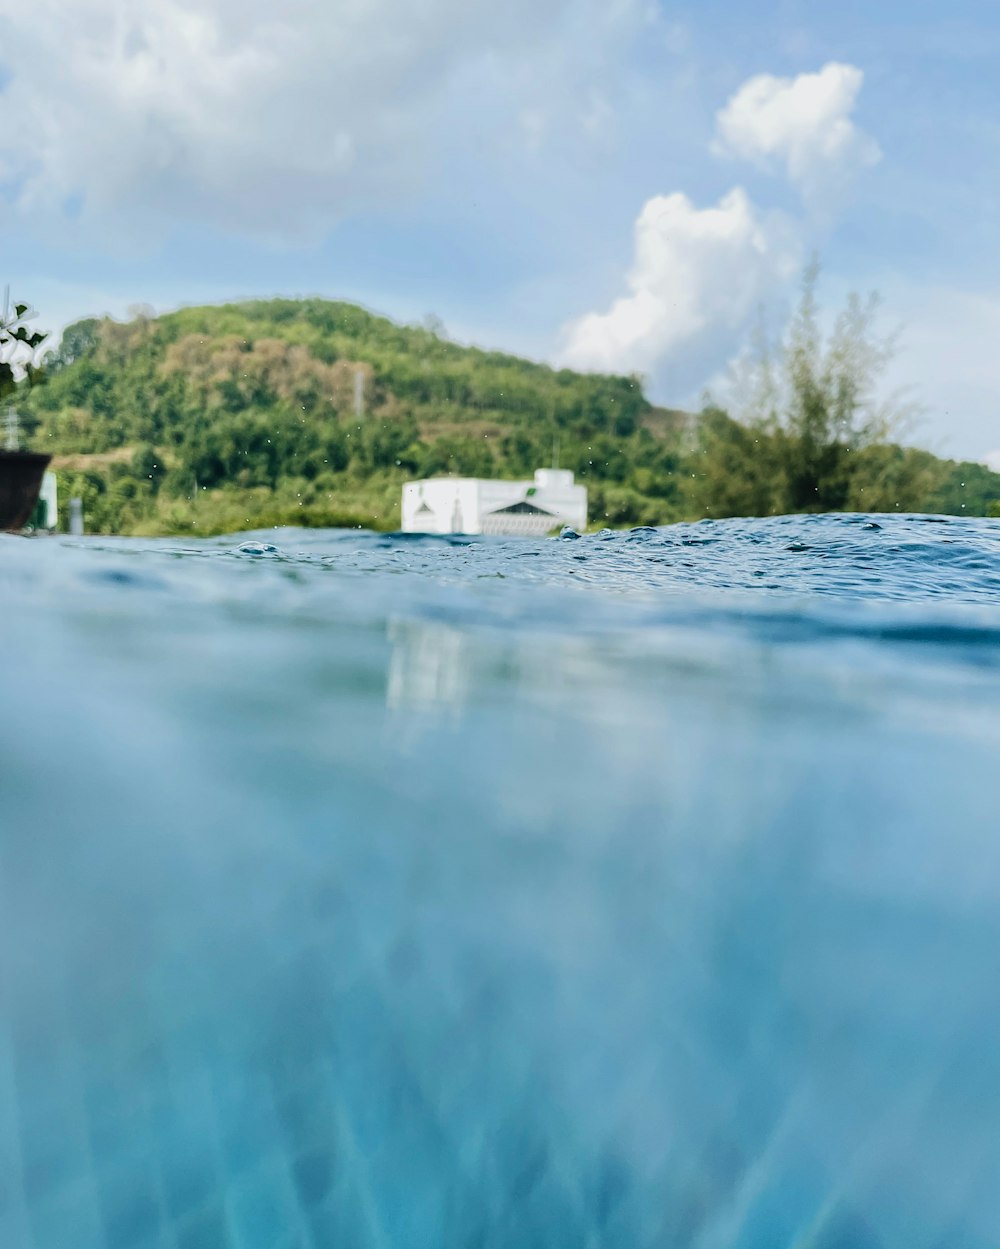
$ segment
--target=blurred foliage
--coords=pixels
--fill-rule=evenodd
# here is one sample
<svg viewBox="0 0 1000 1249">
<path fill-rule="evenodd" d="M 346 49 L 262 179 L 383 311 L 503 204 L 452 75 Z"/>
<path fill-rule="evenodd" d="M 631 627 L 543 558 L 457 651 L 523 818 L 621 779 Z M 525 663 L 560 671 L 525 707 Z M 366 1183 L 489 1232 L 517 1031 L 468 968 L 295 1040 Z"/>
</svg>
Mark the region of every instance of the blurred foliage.
<svg viewBox="0 0 1000 1249">
<path fill-rule="evenodd" d="M 49 333 L 32 329 L 28 324 L 33 314 L 28 304 L 16 302 L 11 306 L 8 291 L 4 297 L 4 304 L 0 316 L 0 400 L 7 398 L 17 390 L 20 373 L 27 388 L 44 380 L 42 372 L 37 366 L 38 354 Z"/>
<path fill-rule="evenodd" d="M 695 515 L 710 517 L 848 511 L 880 512 L 895 511 L 985 515 L 1000 496 L 1000 476 L 983 465 L 941 460 L 929 452 L 890 441 L 906 431 L 912 412 L 900 395 L 883 398 L 882 378 L 895 350 L 893 340 L 877 336 L 878 298 L 851 296 L 827 337 L 822 334 L 815 290 L 818 269 L 811 265 L 805 275 L 801 300 L 783 341 L 774 344 L 760 334 L 754 350 L 744 359 L 733 388 L 735 417 L 715 405 L 701 412 L 686 493 Z"/>
<path fill-rule="evenodd" d="M 450 474 L 519 478 L 557 460 L 588 486 L 593 524 L 632 526 L 707 516 L 829 510 L 929 510 L 984 514 L 1000 496 L 1000 476 L 979 465 L 952 465 L 924 452 L 887 443 L 896 417 L 876 410 L 872 395 L 887 349 L 871 337 L 873 306 L 852 300 L 827 343 L 820 337 L 810 281 L 783 351 L 762 353 L 745 381 L 739 419 L 711 405 L 698 418 L 650 405 L 637 378 L 580 374 L 449 342 L 438 325 L 402 326 L 349 304 L 318 300 L 272 300 L 184 310 L 157 318 L 141 313 L 126 323 L 88 318 L 69 327 L 46 362 L 48 385 L 24 397 L 22 423 L 37 448 L 54 455 L 62 501 L 81 496 L 89 529 L 102 532 L 207 534 L 280 524 L 398 527 L 401 483 L 415 477 Z M 359 375 L 363 391 L 363 413 L 354 411 Z"/>
</svg>

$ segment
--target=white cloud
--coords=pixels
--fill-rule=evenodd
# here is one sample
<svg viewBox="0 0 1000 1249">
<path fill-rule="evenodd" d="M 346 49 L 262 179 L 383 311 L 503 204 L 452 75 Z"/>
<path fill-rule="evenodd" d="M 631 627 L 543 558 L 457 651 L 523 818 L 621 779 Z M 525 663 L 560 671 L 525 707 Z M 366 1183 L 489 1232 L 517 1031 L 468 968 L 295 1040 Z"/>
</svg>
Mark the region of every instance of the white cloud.
<svg viewBox="0 0 1000 1249">
<path fill-rule="evenodd" d="M 698 208 L 681 193 L 651 198 L 644 206 L 634 227 L 634 260 L 627 278 L 628 293 L 614 300 L 607 312 L 590 313 L 566 326 L 561 361 L 569 366 L 604 371 L 644 373 L 668 385 L 676 396 L 714 373 L 731 355 L 760 302 L 785 285 L 799 268 L 802 253 L 793 226 L 781 216 L 760 214 L 743 190 L 737 187 L 710 208 Z"/>
<path fill-rule="evenodd" d="M 860 68 L 833 61 L 816 73 L 805 73 L 790 79 L 763 74 L 749 79 L 717 114 L 717 135 L 713 150 L 718 154 L 744 159 L 766 170 L 782 169 L 807 200 L 817 204 L 831 197 L 838 198 L 859 173 L 882 159 L 878 143 L 851 120 L 865 78 Z"/>
<path fill-rule="evenodd" d="M 815 241 L 816 217 L 811 225 L 757 208 L 742 188 L 735 188 L 712 207 L 698 208 L 682 193 L 654 197 L 645 204 L 635 224 L 634 260 L 625 280 L 627 292 L 614 300 L 607 311 L 587 313 L 564 328 L 561 361 L 574 367 L 618 372 L 633 371 L 647 375 L 657 390 L 675 400 L 690 400 L 695 390 L 720 373 L 742 345 L 757 309 L 785 291 L 801 267 L 807 234 Z M 850 120 L 864 79 L 860 69 L 832 62 L 818 72 L 785 79 L 763 74 L 748 80 L 717 115 L 716 151 L 769 168 L 781 166 L 809 204 L 829 210 L 855 175 L 881 158 L 877 144 Z"/>
<path fill-rule="evenodd" d="M 28 6 L 0 0 L 4 31 L 0 54 L 0 88 L 4 125 L 0 141 L 0 198 L 61 230 L 78 218 L 83 228 L 140 240 L 190 222 L 290 241 L 319 236 L 347 212 L 373 205 L 384 207 L 422 182 L 450 137 L 465 136 L 478 105 L 517 134 L 520 114 L 544 116 L 537 103 L 516 98 L 526 72 L 556 99 L 567 34 L 586 26 L 597 46 L 611 29 L 633 38 L 647 18 L 642 0 L 620 0 L 610 8 L 596 0 L 559 0 L 540 6 L 532 0 L 423 0 L 419 5 L 396 0 L 286 0 L 154 0 L 35 0 Z M 584 106 L 595 127 L 601 120 L 599 81 Z M 510 92 L 499 109 L 482 104 L 487 92 Z M 529 125 L 527 142 L 539 138 Z"/>
</svg>

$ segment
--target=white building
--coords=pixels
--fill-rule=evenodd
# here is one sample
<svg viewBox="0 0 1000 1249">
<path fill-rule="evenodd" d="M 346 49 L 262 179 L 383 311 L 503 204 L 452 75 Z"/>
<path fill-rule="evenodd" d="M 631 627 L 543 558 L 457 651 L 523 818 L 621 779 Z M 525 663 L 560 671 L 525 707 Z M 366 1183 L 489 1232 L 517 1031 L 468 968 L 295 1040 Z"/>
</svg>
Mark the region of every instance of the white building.
<svg viewBox="0 0 1000 1249">
<path fill-rule="evenodd" d="M 503 481 L 452 477 L 428 479 L 407 483 L 403 487 L 402 510 L 402 530 L 406 532 L 541 536 L 566 526 L 583 531 L 587 522 L 587 489 L 575 483 L 572 471 L 542 468 L 535 472 L 534 481 Z"/>
</svg>

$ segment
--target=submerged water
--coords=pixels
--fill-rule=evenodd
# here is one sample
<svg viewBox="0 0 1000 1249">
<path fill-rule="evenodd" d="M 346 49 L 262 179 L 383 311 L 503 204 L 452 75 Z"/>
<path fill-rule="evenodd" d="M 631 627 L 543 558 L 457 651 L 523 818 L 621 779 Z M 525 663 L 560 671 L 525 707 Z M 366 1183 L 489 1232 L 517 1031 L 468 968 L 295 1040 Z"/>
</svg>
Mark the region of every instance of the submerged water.
<svg viewBox="0 0 1000 1249">
<path fill-rule="evenodd" d="M 531 1249 L 781 1249 L 987 1249 L 1000 1243 L 1000 522 L 889 517 L 812 517 L 713 523 L 537 542 L 288 531 L 201 542 L 0 538 L 0 1245 L 5 1249 Z"/>
</svg>

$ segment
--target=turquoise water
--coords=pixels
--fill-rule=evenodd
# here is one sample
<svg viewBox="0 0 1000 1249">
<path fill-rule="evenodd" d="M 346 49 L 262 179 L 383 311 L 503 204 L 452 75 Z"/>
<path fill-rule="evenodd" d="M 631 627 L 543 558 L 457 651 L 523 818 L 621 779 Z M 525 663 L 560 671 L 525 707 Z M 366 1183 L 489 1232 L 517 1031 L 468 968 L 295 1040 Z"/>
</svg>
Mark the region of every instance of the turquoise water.
<svg viewBox="0 0 1000 1249">
<path fill-rule="evenodd" d="M 1000 1232 L 1000 522 L 884 517 L 815 517 L 714 523 L 535 542 L 286 530 L 203 542 L 0 537 L 0 821 L 0 1248 L 5 1249 L 531 1249 L 781 1249 L 995 1249 Z"/>
</svg>

